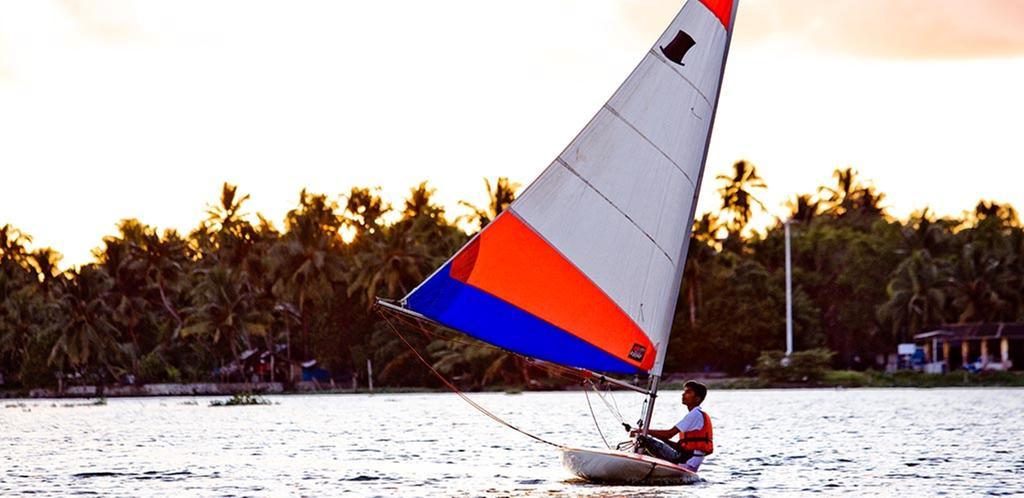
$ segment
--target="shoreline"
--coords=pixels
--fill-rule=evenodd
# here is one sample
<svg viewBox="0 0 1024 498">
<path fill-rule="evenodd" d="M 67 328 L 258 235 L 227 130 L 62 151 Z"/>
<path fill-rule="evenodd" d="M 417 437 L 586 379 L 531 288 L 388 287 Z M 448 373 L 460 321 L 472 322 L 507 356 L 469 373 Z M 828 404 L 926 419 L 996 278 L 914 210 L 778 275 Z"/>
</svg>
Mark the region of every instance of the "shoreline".
<svg viewBox="0 0 1024 498">
<path fill-rule="evenodd" d="M 290 389 L 285 389 L 283 383 L 189 383 L 173 384 L 167 383 L 126 386 L 106 386 L 102 396 L 98 396 L 96 386 L 71 386 L 62 393 L 48 388 L 0 390 L 0 398 L 7 399 L 21 398 L 38 399 L 83 399 L 98 398 L 199 396 L 214 397 L 250 393 L 267 395 L 285 394 L 376 394 L 435 393 L 450 392 L 446 388 L 412 387 L 384 387 L 371 390 L 364 388 L 351 389 L 326 386 L 311 382 L 298 382 Z M 820 379 L 801 382 L 774 382 L 752 377 L 712 377 L 704 378 L 694 375 L 693 379 L 706 383 L 710 388 L 722 390 L 760 389 L 899 388 L 985 387 L 1024 387 L 1024 372 L 1000 372 L 929 374 L 914 372 L 883 373 L 879 372 L 829 371 Z M 575 390 L 575 385 L 561 388 L 525 389 L 521 386 L 493 386 L 489 388 L 465 391 L 478 393 L 497 392 L 513 395 L 525 392 L 553 392 Z M 676 380 L 662 383 L 661 390 L 681 390 L 685 382 Z"/>
</svg>

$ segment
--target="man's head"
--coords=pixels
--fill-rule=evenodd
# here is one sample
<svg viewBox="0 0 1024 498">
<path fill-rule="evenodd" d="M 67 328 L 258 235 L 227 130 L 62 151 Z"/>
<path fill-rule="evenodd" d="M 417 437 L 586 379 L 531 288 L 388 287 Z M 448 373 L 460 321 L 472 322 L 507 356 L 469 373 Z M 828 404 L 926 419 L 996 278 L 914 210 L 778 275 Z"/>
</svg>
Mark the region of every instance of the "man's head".
<svg viewBox="0 0 1024 498">
<path fill-rule="evenodd" d="M 687 408 L 692 410 L 694 407 L 700 405 L 706 397 L 707 392 L 707 388 L 704 384 L 690 380 L 685 383 L 682 398 L 682 402 Z"/>
</svg>

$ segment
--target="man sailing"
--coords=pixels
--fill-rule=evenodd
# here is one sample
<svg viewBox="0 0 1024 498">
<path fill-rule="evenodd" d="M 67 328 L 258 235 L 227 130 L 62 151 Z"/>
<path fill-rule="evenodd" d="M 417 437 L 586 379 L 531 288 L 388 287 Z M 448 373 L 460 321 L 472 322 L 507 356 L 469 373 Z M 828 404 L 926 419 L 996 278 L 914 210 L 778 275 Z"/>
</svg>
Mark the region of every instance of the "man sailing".
<svg viewBox="0 0 1024 498">
<path fill-rule="evenodd" d="M 707 395 L 707 387 L 703 384 L 692 380 L 685 383 L 681 403 L 687 407 L 688 412 L 676 425 L 669 429 L 659 430 L 650 429 L 646 437 L 640 435 L 640 430 L 632 430 L 630 435 L 635 436 L 638 447 L 645 453 L 658 458 L 682 465 L 690 470 L 696 472 L 706 456 L 713 452 L 713 437 L 710 417 L 699 407 Z M 671 441 L 671 439 L 678 434 L 678 441 Z"/>
</svg>

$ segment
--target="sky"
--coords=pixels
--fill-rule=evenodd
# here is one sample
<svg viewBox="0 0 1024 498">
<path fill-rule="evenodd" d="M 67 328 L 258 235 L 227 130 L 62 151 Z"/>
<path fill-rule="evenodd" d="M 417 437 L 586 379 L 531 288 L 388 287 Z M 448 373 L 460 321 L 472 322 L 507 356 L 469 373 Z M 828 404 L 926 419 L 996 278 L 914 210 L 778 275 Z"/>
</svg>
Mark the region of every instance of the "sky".
<svg viewBox="0 0 1024 498">
<path fill-rule="evenodd" d="M 483 179 L 507 176 L 525 186 L 549 164 L 615 90 L 683 4 L 681 0 L 490 0 L 258 1 L 0 0 L 0 225 L 8 223 L 33 237 L 33 247 L 53 247 L 64 255 L 63 267 L 84 264 L 120 219 L 133 217 L 158 228 L 193 229 L 228 181 L 250 196 L 249 213 L 260 212 L 279 226 L 303 188 L 338 198 L 353 186 L 380 186 L 385 197 L 397 205 L 413 185 L 427 179 L 451 215 L 461 214 L 457 200 L 486 203 Z M 833 169 L 851 166 L 886 194 L 888 212 L 901 217 L 926 206 L 943 215 L 958 215 L 985 198 L 1024 207 L 1022 119 L 1024 112 L 1024 1 L 1010 0 L 741 0 L 707 164 L 698 212 L 717 210 L 716 177 L 741 158 L 754 163 L 770 188 L 760 196 L 768 210 L 753 221 L 761 227 L 786 214 L 785 200 L 830 182 Z"/>
</svg>

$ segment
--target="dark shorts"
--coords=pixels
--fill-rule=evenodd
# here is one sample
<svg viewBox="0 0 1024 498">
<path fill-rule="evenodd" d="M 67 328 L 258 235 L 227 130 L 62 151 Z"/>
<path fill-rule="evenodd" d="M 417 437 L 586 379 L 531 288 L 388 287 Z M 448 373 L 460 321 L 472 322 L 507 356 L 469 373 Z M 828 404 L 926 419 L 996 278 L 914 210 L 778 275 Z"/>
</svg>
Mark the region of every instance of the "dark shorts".
<svg viewBox="0 0 1024 498">
<path fill-rule="evenodd" d="M 683 464 L 693 456 L 693 452 L 685 450 L 676 442 L 663 440 L 650 436 L 637 436 L 637 441 L 646 454 L 664 460 L 674 463 Z"/>
</svg>

